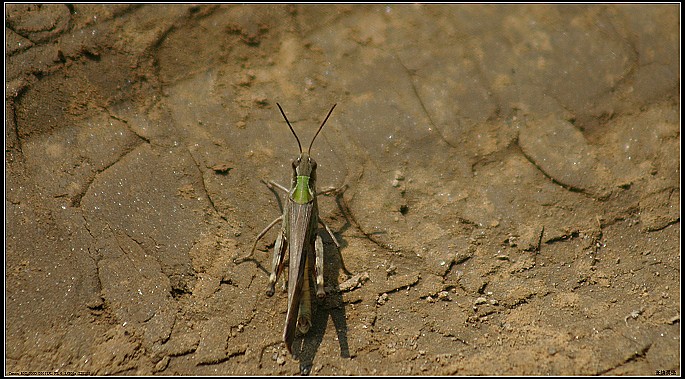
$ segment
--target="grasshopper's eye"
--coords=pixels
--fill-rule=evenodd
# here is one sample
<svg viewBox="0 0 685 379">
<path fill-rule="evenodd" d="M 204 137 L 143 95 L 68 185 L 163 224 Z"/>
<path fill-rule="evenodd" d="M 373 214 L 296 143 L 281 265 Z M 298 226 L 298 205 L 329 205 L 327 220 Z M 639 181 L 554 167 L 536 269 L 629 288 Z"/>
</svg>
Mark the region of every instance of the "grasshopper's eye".
<svg viewBox="0 0 685 379">
<path fill-rule="evenodd" d="M 292 161 L 292 165 L 293 169 L 296 169 L 299 164 L 300 164 L 301 160 L 301 158 L 297 158 L 297 159 Z"/>
</svg>

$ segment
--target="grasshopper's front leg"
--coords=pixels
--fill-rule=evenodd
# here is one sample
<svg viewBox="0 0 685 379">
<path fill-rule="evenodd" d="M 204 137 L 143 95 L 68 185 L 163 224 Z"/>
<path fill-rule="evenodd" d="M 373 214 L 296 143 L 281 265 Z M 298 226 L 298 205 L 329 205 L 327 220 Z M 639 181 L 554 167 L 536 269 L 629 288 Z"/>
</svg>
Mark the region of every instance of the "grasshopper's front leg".
<svg viewBox="0 0 685 379">
<path fill-rule="evenodd" d="M 287 238 L 285 234 L 285 230 L 283 228 L 279 234 L 276 240 L 273 253 L 272 260 L 272 265 L 271 272 L 268 283 L 266 292 L 267 296 L 271 297 L 275 292 L 275 285 L 280 275 L 283 270 L 284 265 L 283 264 L 285 252 L 287 248 L 288 243 Z"/>
<path fill-rule="evenodd" d="M 279 189 L 287 194 L 289 193 L 289 190 L 285 187 L 273 181 L 269 180 L 270 181 L 261 180 L 269 189 L 273 189 L 274 187 Z"/>
</svg>

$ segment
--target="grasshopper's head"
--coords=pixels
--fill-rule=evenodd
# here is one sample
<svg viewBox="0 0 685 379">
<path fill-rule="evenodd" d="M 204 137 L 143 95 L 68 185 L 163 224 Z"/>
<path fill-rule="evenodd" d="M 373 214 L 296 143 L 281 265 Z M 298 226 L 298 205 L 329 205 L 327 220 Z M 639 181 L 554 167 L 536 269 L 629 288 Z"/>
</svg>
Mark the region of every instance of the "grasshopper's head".
<svg viewBox="0 0 685 379">
<path fill-rule="evenodd" d="M 325 124 L 336 105 L 335 103 L 317 131 L 309 146 L 307 152 L 303 152 L 299 139 L 293 129 L 279 103 L 276 103 L 290 129 L 297 141 L 300 152 L 299 157 L 292 162 L 293 172 L 293 176 L 290 195 L 293 200 L 300 204 L 304 204 L 314 200 L 316 191 L 315 187 L 316 179 L 316 169 L 317 165 L 315 161 L 310 155 L 311 148 L 315 139 Z"/>
<path fill-rule="evenodd" d="M 305 176 L 310 177 L 315 180 L 316 176 L 316 172 L 317 164 L 315 160 L 306 152 L 302 152 L 297 159 L 292 161 L 293 173 L 296 176 Z"/>
</svg>

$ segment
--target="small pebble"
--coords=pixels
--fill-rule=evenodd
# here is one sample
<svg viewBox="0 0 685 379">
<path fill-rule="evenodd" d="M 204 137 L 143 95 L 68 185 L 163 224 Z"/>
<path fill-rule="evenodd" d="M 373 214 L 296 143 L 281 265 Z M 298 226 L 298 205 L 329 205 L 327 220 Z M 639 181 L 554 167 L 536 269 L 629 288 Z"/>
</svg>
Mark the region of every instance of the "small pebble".
<svg viewBox="0 0 685 379">
<path fill-rule="evenodd" d="M 387 293 L 383 293 L 378 297 L 377 302 L 379 305 L 383 305 L 388 301 L 388 297 Z"/>
</svg>

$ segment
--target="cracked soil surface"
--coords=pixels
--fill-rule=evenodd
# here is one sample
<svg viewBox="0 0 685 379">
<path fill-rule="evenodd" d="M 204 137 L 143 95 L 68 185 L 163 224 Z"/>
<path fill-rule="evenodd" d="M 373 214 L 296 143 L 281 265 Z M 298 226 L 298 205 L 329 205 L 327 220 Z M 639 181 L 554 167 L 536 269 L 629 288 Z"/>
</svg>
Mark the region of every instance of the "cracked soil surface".
<svg viewBox="0 0 685 379">
<path fill-rule="evenodd" d="M 59 5 L 6 4 L 6 222 L 6 372 L 55 371 L 100 374 L 223 375 L 262 374 L 650 375 L 680 372 L 680 190 L 679 5 Z M 264 178 L 287 184 L 297 146 L 276 107 L 278 100 L 306 145 L 333 102 L 339 104 L 312 148 L 321 188 L 345 186 L 343 193 L 319 198 L 320 215 L 341 242 L 341 253 L 352 277 L 344 275 L 332 241 L 325 235 L 327 299 L 315 303 L 312 330 L 295 342 L 295 357 L 288 355 L 281 339 L 287 298 L 280 292 L 270 299 L 264 293 L 275 231 L 259 242 L 255 260 L 236 265 L 232 259 L 247 254 L 257 234 L 278 215 L 282 200 L 259 181 Z"/>
</svg>

